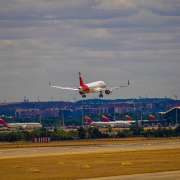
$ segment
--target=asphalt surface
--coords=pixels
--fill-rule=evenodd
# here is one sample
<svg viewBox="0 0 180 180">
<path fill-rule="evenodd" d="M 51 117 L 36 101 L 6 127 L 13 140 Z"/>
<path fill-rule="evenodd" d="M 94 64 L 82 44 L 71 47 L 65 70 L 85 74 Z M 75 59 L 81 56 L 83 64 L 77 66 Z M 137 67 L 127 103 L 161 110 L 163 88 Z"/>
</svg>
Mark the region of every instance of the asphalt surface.
<svg viewBox="0 0 180 180">
<path fill-rule="evenodd" d="M 108 177 L 96 178 L 82 179 L 85 180 L 180 180 L 180 171 L 169 171 L 167 172 L 150 173 L 140 174 L 126 175 L 116 176 Z"/>
<path fill-rule="evenodd" d="M 31 157 L 44 156 L 55 155 L 74 154 L 85 153 L 110 152 L 127 151 L 148 150 L 172 149 L 175 149 L 180 148 L 180 140 L 178 141 L 164 141 L 156 141 L 150 142 L 146 141 L 140 142 L 136 142 L 125 144 L 127 143 L 108 145 L 110 144 L 98 145 L 90 145 L 76 146 L 56 147 L 39 147 L 23 148 L 5 149 L 1 149 L 0 152 L 0 159 L 23 157 Z"/>
</svg>

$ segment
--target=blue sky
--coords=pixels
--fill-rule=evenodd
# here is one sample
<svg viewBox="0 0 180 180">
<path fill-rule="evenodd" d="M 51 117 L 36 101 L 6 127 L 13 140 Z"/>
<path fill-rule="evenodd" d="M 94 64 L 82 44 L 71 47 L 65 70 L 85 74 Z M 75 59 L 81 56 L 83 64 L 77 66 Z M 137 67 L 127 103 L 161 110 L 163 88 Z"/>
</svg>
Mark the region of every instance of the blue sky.
<svg viewBox="0 0 180 180">
<path fill-rule="evenodd" d="M 32 100 L 37 100 L 38 95 L 42 101 L 53 98 L 55 100 L 68 100 L 79 99 L 78 94 L 52 89 L 48 87 L 48 81 L 53 81 L 60 85 L 69 86 L 78 86 L 78 81 L 77 77 L 79 70 L 84 74 L 86 81 L 105 80 L 109 86 L 115 86 L 130 79 L 132 83 L 131 87 L 114 92 L 109 98 L 123 98 L 144 96 L 153 97 L 172 97 L 176 95 L 180 96 L 180 10 L 180 0 L 174 0 L 99 0 L 33 0 L 29 1 L 21 0 L 0 0 L 0 64 L 0 101 L 21 101 L 25 95 Z M 98 96 L 94 95 L 91 98 Z"/>
</svg>

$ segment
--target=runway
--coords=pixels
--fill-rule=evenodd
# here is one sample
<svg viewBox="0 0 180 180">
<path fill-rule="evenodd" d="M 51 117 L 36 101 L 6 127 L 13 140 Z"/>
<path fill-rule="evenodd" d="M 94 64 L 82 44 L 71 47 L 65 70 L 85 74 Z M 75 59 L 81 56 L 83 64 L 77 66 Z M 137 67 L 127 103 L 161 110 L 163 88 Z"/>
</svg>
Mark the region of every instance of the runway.
<svg viewBox="0 0 180 180">
<path fill-rule="evenodd" d="M 101 177 L 96 178 L 82 179 L 83 180 L 140 180 L 138 179 L 145 180 L 179 180 L 180 178 L 180 171 L 167 171 L 169 172 L 164 172 L 150 173 L 138 174 L 128 175 L 114 176 L 110 177 L 106 177 L 100 178 Z"/>
<path fill-rule="evenodd" d="M 21 180 L 38 180 L 52 179 L 56 180 L 63 179 L 86 179 L 91 178 L 91 180 L 137 180 L 141 179 L 146 180 L 172 180 L 179 179 L 180 169 L 180 139 L 176 138 L 171 138 L 167 139 L 125 139 L 113 140 L 115 139 L 103 140 L 75 141 L 54 142 L 44 145 L 47 147 L 33 147 L 36 146 L 40 146 L 41 144 L 24 143 L 26 142 L 12 144 L 0 144 L 0 176 L 2 180 L 12 180 L 16 179 Z"/>
<path fill-rule="evenodd" d="M 70 146 L 72 145 L 61 147 L 34 147 L 22 148 L 4 149 L 0 149 L 0 159 L 5 159 L 21 157 L 28 157 L 45 156 L 56 155 L 77 154 L 88 153 L 109 152 L 118 152 L 129 151 L 150 150 L 173 149 L 180 149 L 180 140 L 176 140 L 178 141 L 147 141 L 139 142 L 141 141 L 131 143 L 113 144 L 105 144 L 87 145 L 79 146 L 81 145 L 75 146 Z"/>
</svg>

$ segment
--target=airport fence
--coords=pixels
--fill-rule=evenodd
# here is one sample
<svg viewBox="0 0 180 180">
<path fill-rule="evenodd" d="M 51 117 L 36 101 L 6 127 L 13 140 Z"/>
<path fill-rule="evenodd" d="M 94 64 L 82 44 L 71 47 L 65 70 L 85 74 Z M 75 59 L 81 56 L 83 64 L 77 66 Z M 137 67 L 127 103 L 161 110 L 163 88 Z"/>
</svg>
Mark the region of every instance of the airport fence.
<svg viewBox="0 0 180 180">
<path fill-rule="evenodd" d="M 32 139 L 32 142 L 35 143 L 47 143 L 51 141 L 50 137 L 36 137 Z"/>
</svg>

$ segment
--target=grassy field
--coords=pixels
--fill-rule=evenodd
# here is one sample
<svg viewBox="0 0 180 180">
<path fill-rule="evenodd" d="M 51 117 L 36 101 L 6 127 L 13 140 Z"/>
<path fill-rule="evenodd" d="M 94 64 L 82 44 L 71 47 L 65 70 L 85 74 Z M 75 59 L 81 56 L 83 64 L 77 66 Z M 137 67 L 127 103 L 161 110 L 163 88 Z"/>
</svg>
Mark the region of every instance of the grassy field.
<svg viewBox="0 0 180 180">
<path fill-rule="evenodd" d="M 64 155 L 53 156 L 35 157 L 4 159 L 0 159 L 0 179 L 3 180 L 42 180 L 51 179 L 55 180 L 64 179 L 73 179 L 93 177 L 112 176 L 127 174 L 135 174 L 140 173 L 155 172 L 176 170 L 180 170 L 180 149 L 173 149 L 169 150 L 163 149 L 165 150 L 141 151 L 113 152 L 103 153 L 88 153 Z"/>
</svg>

